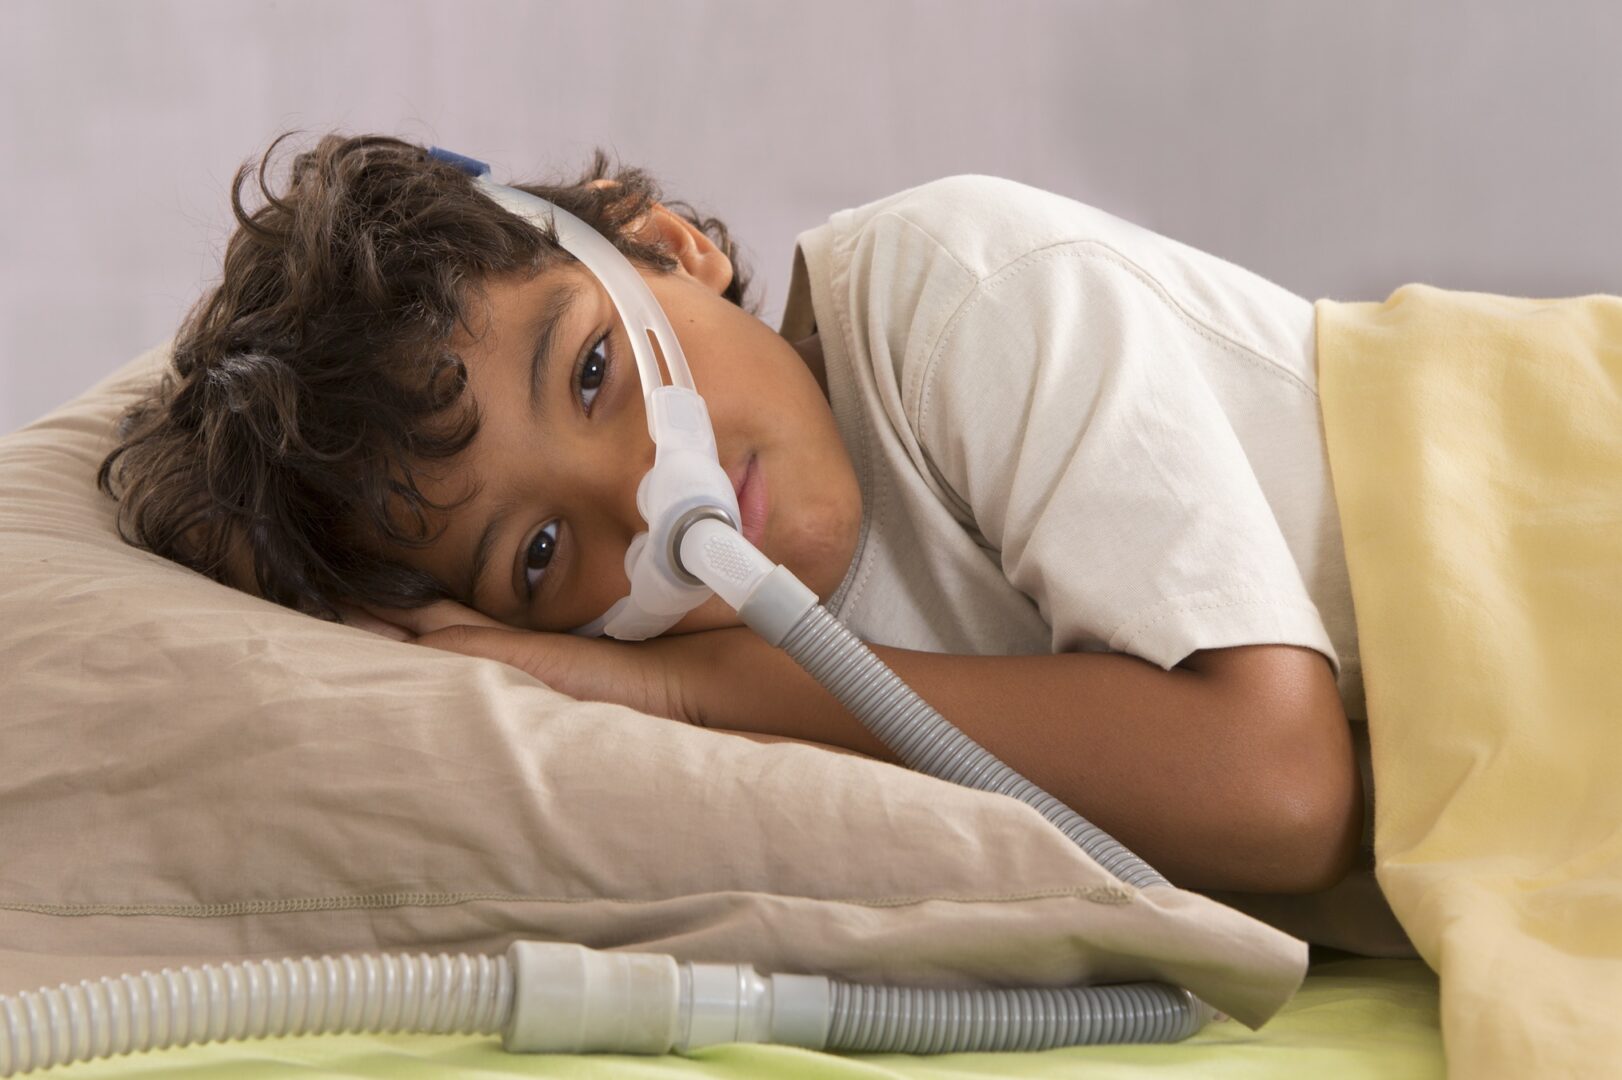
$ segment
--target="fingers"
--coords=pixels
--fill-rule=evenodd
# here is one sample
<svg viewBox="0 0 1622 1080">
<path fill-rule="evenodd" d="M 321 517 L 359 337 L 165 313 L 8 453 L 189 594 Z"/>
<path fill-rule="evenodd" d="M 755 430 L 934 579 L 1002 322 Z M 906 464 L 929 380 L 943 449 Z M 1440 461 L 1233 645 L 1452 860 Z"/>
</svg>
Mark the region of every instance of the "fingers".
<svg viewBox="0 0 1622 1080">
<path fill-rule="evenodd" d="M 457 624 L 428 633 L 417 639 L 416 644 L 473 657 L 493 659 L 524 671 L 544 682 L 549 681 L 545 650 L 540 635 L 518 631 L 503 626 L 498 629 Z"/>
<path fill-rule="evenodd" d="M 407 628 L 420 637 L 452 626 L 472 626 L 508 630 L 512 628 L 473 609 L 451 600 L 442 600 L 417 608 L 388 608 L 376 605 L 366 605 L 366 611 L 381 619 Z"/>
<path fill-rule="evenodd" d="M 397 641 L 408 642 L 415 636 L 406 628 L 377 617 L 363 609 L 345 604 L 337 604 L 337 608 L 344 624 L 356 627 Z"/>
</svg>

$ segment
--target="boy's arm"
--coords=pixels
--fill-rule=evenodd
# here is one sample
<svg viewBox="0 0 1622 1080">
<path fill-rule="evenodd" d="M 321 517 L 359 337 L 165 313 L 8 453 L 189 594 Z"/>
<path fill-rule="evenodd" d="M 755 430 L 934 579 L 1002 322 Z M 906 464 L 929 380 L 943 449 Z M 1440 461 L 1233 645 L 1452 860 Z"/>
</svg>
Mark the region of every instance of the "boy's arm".
<svg viewBox="0 0 1622 1080">
<path fill-rule="evenodd" d="M 1312 650 L 1280 644 L 1197 651 L 1171 672 L 1127 654 L 1073 653 L 1026 656 L 956 656 L 869 645 L 896 674 L 968 736 L 1137 853 L 1179 887 L 1254 892 L 1310 892 L 1330 887 L 1351 869 L 1362 833 L 1363 795 L 1347 723 L 1328 661 Z M 690 637 L 715 639 L 710 663 L 690 666 L 689 707 L 706 727 L 749 730 L 844 746 L 892 763 L 898 759 L 787 655 L 742 628 Z"/>
</svg>

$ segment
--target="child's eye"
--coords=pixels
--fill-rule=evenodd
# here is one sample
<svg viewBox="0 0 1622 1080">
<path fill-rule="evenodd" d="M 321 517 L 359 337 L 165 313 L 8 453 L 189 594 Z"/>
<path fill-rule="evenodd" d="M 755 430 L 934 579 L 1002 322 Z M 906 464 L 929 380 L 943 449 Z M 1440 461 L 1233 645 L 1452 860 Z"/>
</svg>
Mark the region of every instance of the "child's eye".
<svg viewBox="0 0 1622 1080">
<path fill-rule="evenodd" d="M 531 542 L 525 553 L 525 575 L 530 595 L 533 596 L 540 579 L 556 551 L 558 521 L 552 521 L 542 528 Z M 537 576 L 535 571 L 540 571 L 541 575 Z M 548 529 L 554 530 L 549 534 Z"/>
<path fill-rule="evenodd" d="M 583 357 L 577 370 L 575 381 L 579 393 L 590 391 L 590 400 L 582 398 L 587 414 L 590 414 L 594 400 L 606 379 L 611 358 L 611 352 L 608 347 L 609 333 L 605 333 Z M 600 358 L 598 354 L 598 349 L 602 350 Z"/>
</svg>

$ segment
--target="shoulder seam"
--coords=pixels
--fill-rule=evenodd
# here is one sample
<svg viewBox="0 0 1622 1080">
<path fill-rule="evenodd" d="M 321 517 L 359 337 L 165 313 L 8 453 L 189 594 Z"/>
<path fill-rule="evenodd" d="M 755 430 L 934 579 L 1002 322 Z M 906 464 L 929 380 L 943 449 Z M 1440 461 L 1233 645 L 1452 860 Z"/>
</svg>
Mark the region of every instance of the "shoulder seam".
<svg viewBox="0 0 1622 1080">
<path fill-rule="evenodd" d="M 875 216 L 874 221 L 886 218 L 894 219 L 928 240 L 943 255 L 962 272 L 968 282 L 962 299 L 951 315 L 943 322 L 935 340 L 929 344 L 925 360 L 917 366 L 910 382 L 900 386 L 903 409 L 918 399 L 918 388 L 924 383 L 933 364 L 933 360 L 964 304 L 975 295 L 984 279 L 964 263 L 942 240 L 921 224 L 897 210 L 887 210 Z M 933 464 L 922 441 L 921 430 L 913 419 L 921 452 L 933 469 Z"/>
<path fill-rule="evenodd" d="M 982 280 L 980 276 L 964 264 L 946 244 L 921 224 L 901 212 L 891 209 L 878 214 L 871 220 L 876 221 L 888 218 L 892 218 L 905 224 L 929 240 L 956 265 L 978 284 Z"/>
<path fill-rule="evenodd" d="M 976 277 L 976 283 L 948 320 L 921 369 L 921 380 L 926 384 L 919 399 L 918 414 L 914 421 L 921 443 L 932 387 L 930 377 L 941 353 L 949 342 L 961 319 L 985 293 L 988 287 L 999 284 L 1000 280 L 1047 259 L 1068 256 L 1097 259 L 1114 265 L 1130 274 L 1151 290 L 1177 317 L 1201 336 L 1236 354 L 1256 368 L 1285 381 L 1316 399 L 1318 393 L 1296 374 L 1225 329 L 1212 326 L 1183 307 L 1154 276 L 1106 243 L 1093 239 L 1064 240 L 1028 252 L 1008 262 L 983 278 Z M 941 242 L 929 236 L 938 246 Z"/>
</svg>

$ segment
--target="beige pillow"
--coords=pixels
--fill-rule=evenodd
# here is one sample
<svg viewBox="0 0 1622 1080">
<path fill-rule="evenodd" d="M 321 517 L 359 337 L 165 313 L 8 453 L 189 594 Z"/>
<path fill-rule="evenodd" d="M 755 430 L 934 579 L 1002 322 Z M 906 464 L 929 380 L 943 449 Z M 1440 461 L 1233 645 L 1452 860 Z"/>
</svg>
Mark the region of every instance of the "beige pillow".
<svg viewBox="0 0 1622 1080">
<path fill-rule="evenodd" d="M 389 640 L 277 607 L 120 542 L 113 528 L 114 505 L 93 484 L 122 408 L 169 360 L 161 347 L 135 360 L 72 403 L 0 442 L 0 993 L 202 959 L 366 950 L 502 951 L 514 938 L 550 939 L 878 983 L 940 987 L 1045 986 L 1152 979 L 1183 985 L 1243 1022 L 1258 1026 L 1289 998 L 1306 972 L 1306 944 L 1192 892 L 1124 887 L 1024 804 L 875 761 L 791 743 L 766 744 L 648 716 L 618 705 L 577 702 L 509 666 Z"/>
</svg>

